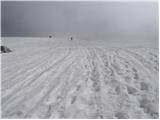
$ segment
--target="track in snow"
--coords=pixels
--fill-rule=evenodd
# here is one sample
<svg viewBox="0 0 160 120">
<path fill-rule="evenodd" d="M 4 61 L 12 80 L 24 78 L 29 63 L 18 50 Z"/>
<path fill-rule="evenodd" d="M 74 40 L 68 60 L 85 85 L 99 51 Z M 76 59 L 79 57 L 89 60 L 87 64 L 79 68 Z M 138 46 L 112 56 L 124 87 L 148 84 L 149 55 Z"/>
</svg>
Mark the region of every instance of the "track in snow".
<svg viewBox="0 0 160 120">
<path fill-rule="evenodd" d="M 6 44 L 13 49 L 12 53 L 2 55 L 2 117 L 5 118 L 158 118 L 158 75 L 158 49 L 144 48 L 128 49 L 130 48 L 108 48 L 94 45 L 90 46 L 72 41 L 59 40 L 41 39 L 30 38 L 24 41 L 16 38 L 9 38 L 12 40 L 4 40 L 4 44 Z"/>
</svg>

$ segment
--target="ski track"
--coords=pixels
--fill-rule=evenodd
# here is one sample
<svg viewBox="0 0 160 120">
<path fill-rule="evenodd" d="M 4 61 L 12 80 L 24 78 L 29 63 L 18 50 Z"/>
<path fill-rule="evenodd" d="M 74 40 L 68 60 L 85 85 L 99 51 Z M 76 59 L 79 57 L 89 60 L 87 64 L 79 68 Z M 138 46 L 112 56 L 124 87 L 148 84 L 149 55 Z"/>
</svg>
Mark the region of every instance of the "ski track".
<svg viewBox="0 0 160 120">
<path fill-rule="evenodd" d="M 15 42 L 5 42 L 15 49 L 15 54 L 14 52 L 7 54 L 2 54 L 2 118 L 108 118 L 112 119 L 117 118 L 158 118 L 159 114 L 158 109 L 159 99 L 158 94 L 158 74 L 159 70 L 158 65 L 158 50 L 150 48 L 138 48 L 134 49 L 124 48 L 107 48 L 99 46 L 91 46 L 74 42 L 60 40 L 49 42 L 48 44 L 43 41 L 41 44 L 41 40 L 37 40 L 30 43 L 29 41 L 17 44 L 17 50 Z M 33 47 L 37 44 L 35 51 Z M 39 44 L 42 48 L 42 49 L 38 47 Z"/>
<path fill-rule="evenodd" d="M 49 63 L 48 59 L 51 60 L 53 59 L 49 57 L 51 57 L 53 53 L 48 54 L 47 57 L 46 55 L 44 60 L 43 60 L 40 58 L 36 59 L 38 60 L 41 59 L 41 62 L 40 63 L 36 61 L 35 61 L 29 65 L 31 66 L 30 68 L 28 64 L 25 68 L 27 69 L 22 69 L 19 74 L 19 71 L 17 71 L 17 74 L 13 76 L 10 77 L 12 78 L 7 78 L 10 80 L 8 82 L 12 83 L 10 82 L 14 81 L 15 83 L 15 80 L 14 79 L 18 77 L 24 77 L 30 75 L 28 74 L 33 74 L 33 72 L 34 72 L 40 68 L 41 70 L 42 66 L 47 65 L 46 63 Z M 6 88 L 6 86 L 3 86 L 2 88 L 3 90 L 3 87 Z M 5 82 L 7 82 L 7 80 L 4 81 Z M 9 85 L 8 87 L 10 87 Z M 2 82 L 3 83 L 3 80 Z"/>
</svg>

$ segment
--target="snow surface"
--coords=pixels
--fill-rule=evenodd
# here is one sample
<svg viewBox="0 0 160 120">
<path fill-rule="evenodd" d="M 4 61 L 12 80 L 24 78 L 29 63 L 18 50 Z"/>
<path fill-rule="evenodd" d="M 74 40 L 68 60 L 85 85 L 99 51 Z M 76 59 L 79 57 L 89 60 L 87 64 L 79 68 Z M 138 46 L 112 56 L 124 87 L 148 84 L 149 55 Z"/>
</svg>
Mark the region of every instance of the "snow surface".
<svg viewBox="0 0 160 120">
<path fill-rule="evenodd" d="M 158 48 L 127 48 L 113 47 L 111 48 L 94 44 L 88 42 L 76 40 L 70 41 L 69 39 L 39 38 L 20 38 L 2 38 L 2 44 L 7 46 L 13 51 L 10 53 L 6 53 L 2 54 L 2 118 L 158 118 L 159 111 L 158 110 L 159 93 L 158 82 Z"/>
</svg>

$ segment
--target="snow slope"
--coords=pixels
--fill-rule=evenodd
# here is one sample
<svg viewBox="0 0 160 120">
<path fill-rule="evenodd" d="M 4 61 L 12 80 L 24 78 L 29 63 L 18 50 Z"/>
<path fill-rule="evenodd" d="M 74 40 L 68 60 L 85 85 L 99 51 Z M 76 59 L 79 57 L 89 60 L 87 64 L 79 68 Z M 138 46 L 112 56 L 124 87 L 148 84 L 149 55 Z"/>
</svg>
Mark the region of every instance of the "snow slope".
<svg viewBox="0 0 160 120">
<path fill-rule="evenodd" d="M 117 47 L 110 48 L 94 44 L 90 44 L 84 41 L 83 42 L 74 40 L 70 42 L 68 39 L 38 38 L 23 38 L 2 38 L 2 44 L 10 48 L 14 52 L 2 54 L 2 117 L 5 118 L 158 118 L 158 103 L 159 99 L 158 92 L 159 88 L 158 87 L 158 49 L 150 48 L 123 48 Z"/>
</svg>

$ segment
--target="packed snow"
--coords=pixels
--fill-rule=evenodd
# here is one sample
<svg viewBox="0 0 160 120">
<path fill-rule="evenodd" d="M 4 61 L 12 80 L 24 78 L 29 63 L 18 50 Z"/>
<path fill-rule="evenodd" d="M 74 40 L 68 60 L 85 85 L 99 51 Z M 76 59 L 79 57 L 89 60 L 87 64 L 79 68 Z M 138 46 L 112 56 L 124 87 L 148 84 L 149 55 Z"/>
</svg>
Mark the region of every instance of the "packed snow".
<svg viewBox="0 0 160 120">
<path fill-rule="evenodd" d="M 2 53 L 2 118 L 120 118 L 158 118 L 159 114 L 158 107 L 159 96 L 158 79 L 158 74 L 159 70 L 158 63 L 158 48 L 140 47 L 108 47 L 104 45 L 99 45 L 85 41 L 64 39 L 60 38 L 25 38 L 21 37 L 17 38 L 2 38 L 2 43 L 13 51 L 9 53 Z"/>
</svg>

